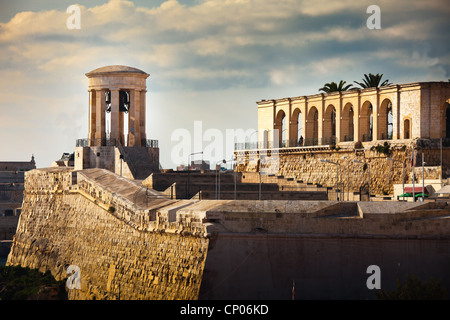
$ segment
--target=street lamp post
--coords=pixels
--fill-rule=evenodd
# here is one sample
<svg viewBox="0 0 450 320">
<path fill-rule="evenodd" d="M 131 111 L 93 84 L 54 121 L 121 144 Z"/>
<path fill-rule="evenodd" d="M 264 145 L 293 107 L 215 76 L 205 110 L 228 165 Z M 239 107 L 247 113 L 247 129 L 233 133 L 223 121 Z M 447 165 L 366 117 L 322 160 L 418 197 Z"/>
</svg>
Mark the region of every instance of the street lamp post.
<svg viewBox="0 0 450 320">
<path fill-rule="evenodd" d="M 339 180 L 339 164 L 326 159 L 320 159 L 321 162 L 324 162 L 336 165 L 337 167 L 337 174 L 336 191 L 336 200 L 339 201 L 339 196 L 338 191 L 340 178 Z"/>
<path fill-rule="evenodd" d="M 232 162 L 233 177 L 234 181 L 234 199 L 235 201 L 237 197 L 236 178 L 236 173 L 235 169 L 236 165 L 236 156 L 233 156 L 233 158 L 229 160 Z M 234 161 L 234 165 L 233 167 L 233 163 Z"/>
<path fill-rule="evenodd" d="M 216 164 L 216 198 L 217 200 L 220 199 L 220 174 L 221 164 L 224 163 L 225 165 L 226 161 L 227 160 L 223 160 L 225 159 L 218 161 Z M 217 173 L 217 165 L 219 165 L 219 173 L 218 175 Z M 217 180 L 218 180 L 218 184 L 217 185 Z M 217 178 L 217 174 L 218 176 L 218 179 Z"/>
<path fill-rule="evenodd" d="M 236 156 L 234 156 L 230 159 L 225 161 L 224 163 L 226 163 L 230 162 L 231 164 L 231 168 L 233 171 L 234 189 L 234 200 L 236 200 L 237 196 L 236 176 L 235 168 L 234 168 L 236 164 Z M 220 180 L 220 172 L 219 174 L 219 182 Z M 220 189 L 220 183 L 219 185 L 219 191 Z M 234 161 L 234 165 L 233 167 L 233 163 Z"/>
<path fill-rule="evenodd" d="M 422 202 L 424 202 L 425 187 L 424 178 L 425 177 L 424 172 L 424 167 L 425 163 L 424 158 L 424 154 L 422 151 L 422 170 L 423 172 L 422 176 L 423 174 L 422 181 Z"/>
<path fill-rule="evenodd" d="M 191 162 L 190 158 L 192 155 L 199 154 L 203 154 L 203 151 L 199 152 L 196 152 L 189 154 L 188 159 L 188 176 L 187 183 L 186 198 L 189 198 L 190 192 L 189 194 L 190 188 L 190 168 Z"/>
</svg>

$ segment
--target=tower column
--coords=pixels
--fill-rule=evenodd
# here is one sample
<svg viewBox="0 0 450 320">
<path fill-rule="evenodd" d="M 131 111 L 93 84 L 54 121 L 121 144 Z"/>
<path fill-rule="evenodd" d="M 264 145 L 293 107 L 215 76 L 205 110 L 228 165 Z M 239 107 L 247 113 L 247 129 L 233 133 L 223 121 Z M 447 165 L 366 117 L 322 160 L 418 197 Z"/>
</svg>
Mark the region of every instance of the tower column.
<svg viewBox="0 0 450 320">
<path fill-rule="evenodd" d="M 140 111 L 141 107 L 140 96 L 140 91 L 134 89 L 130 91 L 130 106 L 128 122 L 129 122 L 128 127 L 128 146 L 141 146 L 140 135 Z"/>
<path fill-rule="evenodd" d="M 147 89 L 146 91 L 145 89 L 140 91 L 140 100 L 139 121 L 139 129 L 140 133 L 139 136 L 140 142 L 139 146 L 146 146 L 145 142 L 146 138 L 146 95 Z"/>
<path fill-rule="evenodd" d="M 119 117 L 118 119 L 119 125 L 118 123 L 119 135 L 118 140 L 120 143 L 120 144 L 124 146 L 125 145 L 124 132 L 124 112 L 120 112 L 119 110 L 118 117 Z"/>
<path fill-rule="evenodd" d="M 96 91 L 94 90 L 89 90 L 89 124 L 88 145 L 90 146 L 94 146 L 95 144 L 96 116 Z"/>
<path fill-rule="evenodd" d="M 110 88 L 111 96 L 111 123 L 110 142 L 111 144 L 116 145 L 119 140 L 119 89 L 117 88 Z"/>
<path fill-rule="evenodd" d="M 95 102 L 96 100 L 95 107 L 96 112 L 95 123 L 95 141 L 94 146 L 101 146 L 106 144 L 105 118 L 106 106 L 105 95 L 106 89 L 102 89 L 100 90 L 96 90 L 95 95 Z"/>
<path fill-rule="evenodd" d="M 358 142 L 356 141 L 360 141 L 361 138 L 359 133 L 360 129 L 360 114 L 361 102 L 360 91 L 358 91 L 357 105 L 353 106 L 354 117 L 353 120 L 354 127 L 353 136 L 354 136 L 353 141 Z"/>
</svg>

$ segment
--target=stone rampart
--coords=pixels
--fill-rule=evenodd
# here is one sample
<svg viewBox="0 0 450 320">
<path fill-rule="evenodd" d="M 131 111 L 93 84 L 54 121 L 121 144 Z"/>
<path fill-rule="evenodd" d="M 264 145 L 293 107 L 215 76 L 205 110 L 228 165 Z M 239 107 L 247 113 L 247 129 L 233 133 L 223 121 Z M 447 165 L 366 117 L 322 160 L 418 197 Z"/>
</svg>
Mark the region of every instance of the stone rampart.
<svg viewBox="0 0 450 320">
<path fill-rule="evenodd" d="M 34 170 L 27 173 L 23 209 L 7 263 L 11 265 L 20 265 L 45 271 L 50 270 L 57 279 L 66 279 L 69 265 L 80 267 L 81 288 L 68 290 L 70 299 L 288 299 L 293 278 L 302 284 L 300 298 L 353 298 L 370 297 L 363 278 L 367 276 L 363 267 L 373 264 L 380 264 L 385 267 L 385 287 L 395 287 L 395 277 L 416 271 L 422 277 L 435 276 L 450 288 L 450 254 L 446 249 L 450 240 L 450 211 L 448 203 L 376 203 L 362 202 L 247 200 L 171 200 L 152 190 L 102 169 L 90 169 L 76 172 L 69 169 L 54 168 Z M 332 272 L 325 275 L 320 273 L 329 262 L 334 266 Z M 413 264 L 397 270 L 391 263 Z M 350 290 L 338 290 L 344 286 Z"/>
<path fill-rule="evenodd" d="M 68 265 L 79 266 L 81 273 L 81 290 L 70 290 L 69 298 L 75 299 L 196 299 L 201 281 L 202 269 L 208 243 L 208 239 L 200 235 L 193 235 L 189 228 L 189 224 L 180 228 L 173 228 L 173 232 L 163 229 L 154 229 L 150 232 L 150 217 L 147 211 L 138 206 L 133 220 L 127 215 L 134 206 L 124 195 L 115 194 L 99 183 L 94 185 L 93 181 L 99 178 L 88 170 L 79 176 L 80 188 L 73 185 L 69 188 L 70 179 L 77 172 L 53 170 L 35 170 L 27 176 L 24 204 L 20 221 L 7 264 L 18 264 L 43 271 L 50 270 L 57 279 L 63 279 L 69 276 L 66 272 Z M 162 225 L 169 227 L 169 218 L 152 216 L 154 221 L 161 221 Z M 104 176 L 114 175 L 104 170 L 100 170 Z M 108 210 L 112 204 L 117 207 L 115 211 Z"/>
</svg>

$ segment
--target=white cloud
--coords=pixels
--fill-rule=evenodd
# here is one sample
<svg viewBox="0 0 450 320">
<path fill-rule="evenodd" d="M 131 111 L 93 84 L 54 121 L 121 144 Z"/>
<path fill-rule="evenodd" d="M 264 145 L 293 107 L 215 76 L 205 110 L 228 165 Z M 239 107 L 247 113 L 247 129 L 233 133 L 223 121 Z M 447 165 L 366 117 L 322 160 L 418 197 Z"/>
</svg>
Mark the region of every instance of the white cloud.
<svg viewBox="0 0 450 320">
<path fill-rule="evenodd" d="M 81 138 L 87 124 L 87 80 L 83 74 L 102 65 L 123 64 L 138 67 L 151 74 L 148 80 L 149 95 L 158 94 L 157 106 L 149 104 L 149 116 L 168 117 L 167 110 L 176 110 L 185 104 L 187 94 L 192 106 L 203 112 L 201 117 L 217 121 L 216 114 L 208 115 L 210 105 L 221 99 L 220 92 L 226 90 L 230 99 L 234 97 L 233 90 L 239 90 L 239 101 L 237 109 L 227 109 L 217 126 L 235 122 L 244 105 L 255 113 L 254 101 L 265 98 L 314 93 L 326 82 L 344 80 L 350 81 L 366 72 L 382 72 L 385 67 L 400 79 L 414 72 L 420 77 L 445 76 L 450 69 L 449 46 L 438 37 L 445 38 L 447 31 L 436 25 L 446 20 L 448 9 L 441 0 L 419 1 L 379 1 L 382 17 L 382 30 L 368 30 L 365 23 L 368 16 L 365 9 L 373 2 L 366 0 L 356 3 L 349 0 L 338 1 L 262 0 L 207 0 L 190 5 L 174 0 L 169 0 L 154 8 L 139 7 L 131 1 L 112 0 L 96 7 L 81 6 L 81 30 L 68 30 L 65 23 L 69 15 L 64 10 L 20 11 L 8 22 L 0 24 L 0 110 L 5 116 L 0 117 L 0 124 L 9 124 L 8 136 L 26 140 L 32 132 L 21 128 L 35 128 L 40 125 L 49 127 L 42 134 L 48 137 L 51 131 L 66 146 L 71 139 Z M 191 112 L 177 111 L 179 116 L 173 126 L 183 127 L 182 121 L 193 121 Z M 161 136 L 170 136 L 167 126 L 157 123 L 149 130 Z M 421 19 L 421 12 L 434 13 L 437 19 Z M 162 96 L 174 93 L 178 94 L 170 100 Z M 424 48 L 417 47 L 417 43 L 425 43 Z M 0 142 L 0 150 L 6 146 L 5 142 Z M 253 93 L 246 96 L 241 90 Z M 256 88 L 261 96 L 254 95 Z"/>
</svg>

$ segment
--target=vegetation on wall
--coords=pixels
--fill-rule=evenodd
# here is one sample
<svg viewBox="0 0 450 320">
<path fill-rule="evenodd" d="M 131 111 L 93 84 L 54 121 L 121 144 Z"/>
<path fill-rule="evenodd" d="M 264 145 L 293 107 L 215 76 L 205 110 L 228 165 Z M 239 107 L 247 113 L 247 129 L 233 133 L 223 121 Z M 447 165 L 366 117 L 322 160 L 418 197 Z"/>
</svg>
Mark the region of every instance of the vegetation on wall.
<svg viewBox="0 0 450 320">
<path fill-rule="evenodd" d="M 392 84 L 387 80 L 382 81 L 383 74 L 378 74 L 380 73 L 374 74 L 370 73 L 368 74 L 364 74 L 364 79 L 363 77 L 362 82 L 354 81 L 354 83 L 358 84 L 362 89 L 377 87 L 388 86 Z M 338 92 L 350 90 L 355 89 L 351 84 L 346 84 L 346 81 L 342 80 L 339 83 L 333 82 L 326 83 L 323 87 L 318 90 L 327 93 Z"/>
<path fill-rule="evenodd" d="M 442 286 L 442 281 L 440 280 L 431 279 L 427 282 L 423 282 L 417 277 L 413 275 L 406 277 L 404 284 L 399 280 L 397 280 L 397 288 L 390 292 L 379 290 L 375 292 L 377 299 L 382 300 L 441 300 L 448 299 L 447 292 L 446 288 Z"/>
<path fill-rule="evenodd" d="M 49 271 L 42 273 L 35 269 L 25 268 L 18 266 L 2 266 L 0 269 L 0 300 L 62 300 L 67 299 L 67 294 L 65 290 L 65 280 L 56 281 Z"/>
<path fill-rule="evenodd" d="M 385 141 L 383 145 L 380 145 L 372 146 L 370 150 L 373 151 L 375 151 L 380 154 L 385 154 L 383 155 L 388 156 L 390 153 L 390 147 L 389 143 Z"/>
</svg>

